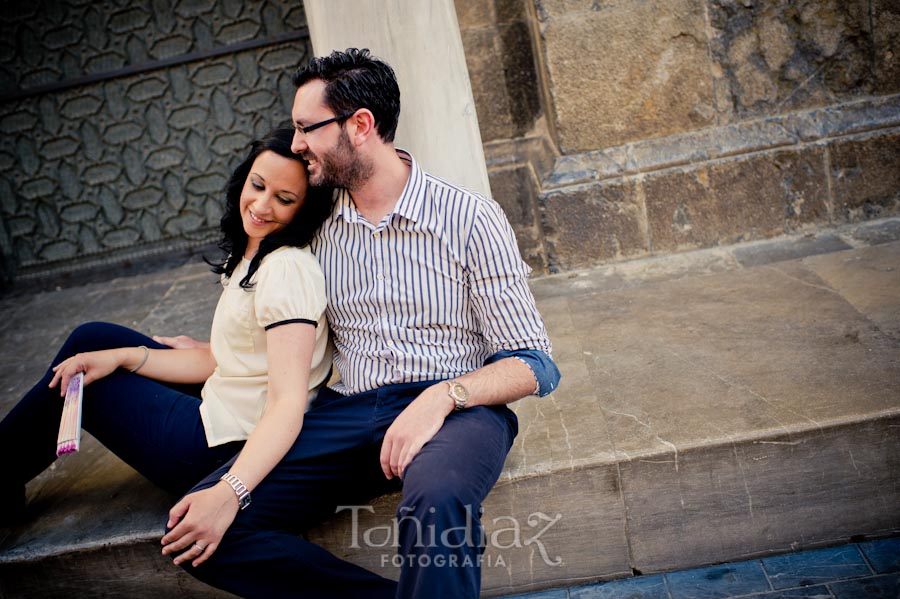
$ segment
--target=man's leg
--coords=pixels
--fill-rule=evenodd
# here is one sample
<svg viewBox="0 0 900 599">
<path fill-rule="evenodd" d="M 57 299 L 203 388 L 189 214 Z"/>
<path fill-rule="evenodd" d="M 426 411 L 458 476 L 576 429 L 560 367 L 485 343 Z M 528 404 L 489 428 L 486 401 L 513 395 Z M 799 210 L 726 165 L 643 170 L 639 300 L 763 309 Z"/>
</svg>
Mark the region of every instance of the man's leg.
<svg viewBox="0 0 900 599">
<path fill-rule="evenodd" d="M 480 594 L 482 542 L 483 531 L 480 519 L 482 502 L 498 479 L 506 457 L 517 431 L 516 417 L 506 408 L 475 407 L 464 411 L 451 414 L 435 437 L 426 444 L 406 469 L 403 482 L 403 499 L 397 511 L 400 539 L 397 559 L 403 563 L 397 598 L 421 598 L 476 599 Z"/>
</svg>

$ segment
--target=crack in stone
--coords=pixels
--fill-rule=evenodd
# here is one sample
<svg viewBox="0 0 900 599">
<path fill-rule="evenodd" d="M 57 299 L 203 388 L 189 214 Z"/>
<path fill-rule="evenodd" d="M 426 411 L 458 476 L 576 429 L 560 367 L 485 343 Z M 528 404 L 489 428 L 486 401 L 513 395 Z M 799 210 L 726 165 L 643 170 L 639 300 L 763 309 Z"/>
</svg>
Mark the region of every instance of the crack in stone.
<svg viewBox="0 0 900 599">
<path fill-rule="evenodd" d="M 651 425 L 643 422 L 633 415 L 632 414 L 622 413 L 604 409 L 605 412 L 616 415 L 628 417 L 636 421 L 637 423 L 646 428 L 653 434 L 655 439 L 664 445 L 672 449 L 674 456 L 675 471 L 679 472 L 678 455 L 678 451 L 676 446 L 672 443 L 663 439 L 657 434 L 653 430 Z M 684 507 L 684 503 L 682 498 L 682 507 Z"/>
<path fill-rule="evenodd" d="M 763 267 L 774 271 L 789 279 L 796 281 L 805 286 L 826 291 L 839 297 L 843 298 L 840 293 L 833 288 L 808 282 L 791 275 L 776 267 L 771 265 L 766 265 Z"/>
</svg>

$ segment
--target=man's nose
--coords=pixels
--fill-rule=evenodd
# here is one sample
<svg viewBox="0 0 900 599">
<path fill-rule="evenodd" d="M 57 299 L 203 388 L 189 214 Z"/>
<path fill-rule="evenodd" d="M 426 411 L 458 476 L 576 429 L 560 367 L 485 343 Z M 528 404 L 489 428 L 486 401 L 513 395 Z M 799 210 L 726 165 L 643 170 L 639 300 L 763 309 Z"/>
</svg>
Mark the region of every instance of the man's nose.
<svg viewBox="0 0 900 599">
<path fill-rule="evenodd" d="M 299 154 L 308 148 L 306 143 L 304 134 L 300 130 L 295 130 L 294 135 L 292 140 L 291 149 L 295 154 Z"/>
</svg>

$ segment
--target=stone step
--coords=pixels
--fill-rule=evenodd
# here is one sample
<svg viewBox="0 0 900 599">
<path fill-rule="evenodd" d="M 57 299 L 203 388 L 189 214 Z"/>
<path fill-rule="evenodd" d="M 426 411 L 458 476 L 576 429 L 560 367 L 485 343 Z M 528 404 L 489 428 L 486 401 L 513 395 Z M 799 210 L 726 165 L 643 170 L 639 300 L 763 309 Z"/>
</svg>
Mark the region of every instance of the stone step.
<svg viewBox="0 0 900 599">
<path fill-rule="evenodd" d="M 534 280 L 533 289 L 546 320 L 564 380 L 551 397 L 517 402 L 521 430 L 501 479 L 484 504 L 487 546 L 483 563 L 483 591 L 486 596 L 690 567 L 900 532 L 900 237 L 900 220 L 895 219 L 823 233 L 625 263 Z M 228 596 L 199 584 L 158 555 L 164 515 L 175 499 L 159 491 L 89 438 L 80 453 L 66 458 L 30 484 L 27 520 L 18 528 L 0 532 L 0 590 L 4 596 Z M 194 266 L 102 284 L 0 301 L 6 320 L 1 324 L 4 397 L 18 397 L 74 323 L 101 317 L 151 332 L 205 334 L 217 292 L 202 268 Z M 398 496 L 386 496 L 368 506 L 349 506 L 331 522 L 308 534 L 337 555 L 395 577 L 390 521 Z M 44 316 L 28 331 L 18 331 L 15 324 L 38 312 Z M 0 414 L 13 405 L 5 399 Z"/>
</svg>

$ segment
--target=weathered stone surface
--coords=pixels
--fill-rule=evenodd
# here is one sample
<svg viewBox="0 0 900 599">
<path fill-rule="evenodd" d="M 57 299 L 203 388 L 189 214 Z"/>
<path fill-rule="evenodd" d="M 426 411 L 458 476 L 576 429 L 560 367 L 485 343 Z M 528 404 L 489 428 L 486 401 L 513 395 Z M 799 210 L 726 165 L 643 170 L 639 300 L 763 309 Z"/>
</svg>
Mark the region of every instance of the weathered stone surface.
<svg viewBox="0 0 900 599">
<path fill-rule="evenodd" d="M 806 236 L 799 238 L 788 238 L 771 240 L 764 243 L 742 245 L 734 248 L 732 252 L 739 263 L 746 267 L 767 264 L 850 249 L 852 247 L 835 234 L 824 234 L 817 236 Z"/>
<path fill-rule="evenodd" d="M 875 88 L 877 93 L 897 93 L 900 89 L 900 6 L 893 0 L 871 0 L 871 13 L 873 24 L 873 31 L 875 58 Z"/>
<path fill-rule="evenodd" d="M 714 0 L 709 3 L 710 18 L 714 33 L 710 48 L 715 65 L 714 72 L 722 92 L 720 110 L 727 119 L 733 110 L 739 117 L 771 114 L 826 104 L 833 99 L 864 95 L 874 91 L 872 44 L 868 0 L 830 0 L 801 4 L 767 0 L 756 2 L 736 2 L 729 0 Z"/>
<path fill-rule="evenodd" d="M 566 153 L 589 150 L 650 137 L 664 136 L 710 124 L 714 104 L 708 58 L 704 6 L 692 0 L 592 4 L 579 2 L 548 8 L 542 24 L 545 59 L 561 149 Z"/>
<path fill-rule="evenodd" d="M 693 247 L 703 247 L 769 237 L 788 232 L 804 224 L 829 221 L 827 190 L 822 183 L 825 177 L 823 149 L 808 149 L 803 151 L 784 151 L 756 155 L 746 158 L 709 163 L 697 168 L 672 170 L 646 176 L 642 182 L 646 203 L 651 243 L 654 251 L 668 251 Z"/>
<path fill-rule="evenodd" d="M 805 258 L 803 264 L 839 293 L 862 314 L 877 325 L 880 330 L 900 342 L 900 277 L 897 273 L 900 268 L 900 244 L 890 243 L 884 247 L 861 248 L 849 253 L 838 253 Z M 886 226 L 881 227 L 882 239 L 875 239 L 871 241 L 877 243 L 891 237 L 895 240 L 900 238 L 900 220 L 893 220 L 893 232 L 888 231 Z"/>
<path fill-rule="evenodd" d="M 538 85 L 535 71 L 532 44 L 527 24 L 523 21 L 490 27 L 472 28 L 461 32 L 482 137 L 483 141 L 515 137 L 531 129 L 540 111 Z"/>
<path fill-rule="evenodd" d="M 827 427 L 769 437 L 678 452 L 678 465 L 658 459 L 634 460 L 623 463 L 621 472 L 634 566 L 644 572 L 679 569 L 700 562 L 712 563 L 807 548 L 860 534 L 879 535 L 895 530 L 898 521 L 883 512 L 882 505 L 900 502 L 900 485 L 893 473 L 900 467 L 900 441 L 891 431 L 900 421 L 897 417 L 852 426 Z M 672 546 L 691 547 L 691 552 L 672 551 Z"/>
<path fill-rule="evenodd" d="M 849 222 L 900 214 L 900 133 L 890 133 L 886 135 L 874 135 L 846 140 L 836 140 L 829 145 L 831 184 L 835 199 L 835 218 L 845 222 Z"/>
<path fill-rule="evenodd" d="M 460 29 L 464 31 L 467 29 L 478 27 L 493 27 L 496 23 L 496 19 L 493 1 L 463 0 L 455 0 L 454 4 Z"/>
<path fill-rule="evenodd" d="M 541 195 L 541 210 L 549 265 L 552 272 L 588 266 L 600 262 L 645 253 L 649 250 L 641 202 L 636 182 L 631 179 L 582 187 Z"/>
<path fill-rule="evenodd" d="M 539 272 L 543 271 L 546 260 L 543 248 L 543 238 L 536 215 L 537 207 L 536 189 L 537 185 L 530 169 L 526 165 L 513 168 L 492 169 L 489 174 L 492 196 L 502 207 L 514 230 L 522 256 L 531 267 Z"/>
</svg>

